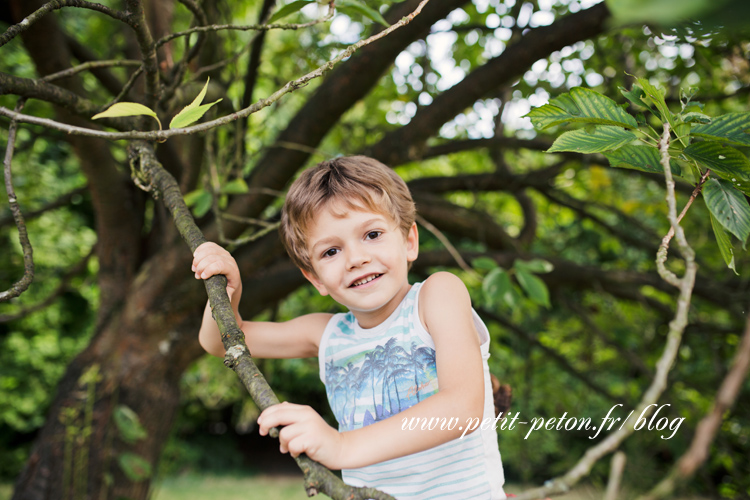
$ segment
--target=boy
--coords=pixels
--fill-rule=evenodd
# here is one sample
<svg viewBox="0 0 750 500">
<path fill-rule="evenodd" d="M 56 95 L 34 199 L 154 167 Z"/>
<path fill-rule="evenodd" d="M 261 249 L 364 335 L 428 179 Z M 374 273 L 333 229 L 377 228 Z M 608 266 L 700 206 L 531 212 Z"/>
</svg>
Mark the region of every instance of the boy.
<svg viewBox="0 0 750 500">
<path fill-rule="evenodd" d="M 267 408 L 258 418 L 261 435 L 280 426 L 280 450 L 296 456 L 302 453 L 332 469 L 342 469 L 343 480 L 350 485 L 375 487 L 400 499 L 504 499 L 504 481 L 495 428 L 466 424 L 495 418 L 488 365 L 489 336 L 486 328 L 471 307 L 468 291 L 458 277 L 446 272 L 435 273 L 422 283 L 409 285 L 407 271 L 419 253 L 414 203 L 406 185 L 398 175 L 378 161 L 361 156 L 332 159 L 304 172 L 291 186 L 282 213 L 280 235 L 292 260 L 322 295 L 329 295 L 350 310 L 341 314 L 309 314 L 284 323 L 243 322 L 237 310 L 242 289 L 237 263 L 225 250 L 213 243 L 202 244 L 194 253 L 193 270 L 198 280 L 222 273 L 228 278 L 227 289 L 235 314 L 253 356 L 284 358 L 319 356 L 320 374 L 340 430 L 333 429 L 310 407 L 284 403 Z M 224 356 L 224 347 L 207 303 L 199 336 L 202 347 L 211 354 Z"/>
</svg>

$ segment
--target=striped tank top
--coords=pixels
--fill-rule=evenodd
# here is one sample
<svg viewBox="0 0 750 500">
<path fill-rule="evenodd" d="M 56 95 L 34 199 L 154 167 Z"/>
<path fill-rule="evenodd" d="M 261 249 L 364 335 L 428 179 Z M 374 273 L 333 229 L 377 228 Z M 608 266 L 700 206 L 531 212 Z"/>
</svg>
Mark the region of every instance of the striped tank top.
<svg viewBox="0 0 750 500">
<path fill-rule="evenodd" d="M 421 282 L 413 285 L 399 306 L 382 324 L 370 329 L 362 329 L 351 312 L 333 315 L 321 339 L 319 350 L 320 377 L 325 385 L 329 403 L 339 425 L 339 431 L 354 430 L 395 415 L 438 392 L 434 342 L 419 319 L 418 298 Z M 498 500 L 506 498 L 502 488 L 504 477 L 495 428 L 479 429 L 463 437 L 415 454 L 356 469 L 341 470 L 344 482 L 353 486 L 375 487 L 399 499 Z M 488 364 L 489 352 L 489 336 L 486 326 L 472 309 L 475 326 L 479 334 L 484 371 L 485 401 L 483 418 L 495 418 Z"/>
</svg>

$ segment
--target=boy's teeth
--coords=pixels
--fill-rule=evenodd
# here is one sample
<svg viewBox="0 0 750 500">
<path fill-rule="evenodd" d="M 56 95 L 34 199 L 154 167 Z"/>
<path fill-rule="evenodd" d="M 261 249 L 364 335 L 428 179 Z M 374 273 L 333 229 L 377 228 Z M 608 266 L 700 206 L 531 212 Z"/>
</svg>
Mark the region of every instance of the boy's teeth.
<svg viewBox="0 0 750 500">
<path fill-rule="evenodd" d="M 352 286 L 358 286 L 366 283 L 380 276 L 379 274 L 374 274 L 353 283 Z"/>
</svg>

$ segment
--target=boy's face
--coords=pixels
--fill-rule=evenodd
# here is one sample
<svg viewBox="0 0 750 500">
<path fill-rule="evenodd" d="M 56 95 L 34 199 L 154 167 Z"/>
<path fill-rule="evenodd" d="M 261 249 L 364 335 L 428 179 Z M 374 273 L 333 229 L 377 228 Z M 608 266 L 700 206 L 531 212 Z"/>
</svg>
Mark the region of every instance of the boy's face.
<svg viewBox="0 0 750 500">
<path fill-rule="evenodd" d="M 407 277 L 408 263 L 414 261 L 418 254 L 418 236 L 415 223 L 406 236 L 396 222 L 386 215 L 363 210 L 352 210 L 343 203 L 333 201 L 325 205 L 311 225 L 308 234 L 308 249 L 314 273 L 302 272 L 322 295 L 328 295 L 352 311 L 362 327 L 369 328 L 385 320 L 396 308 L 410 288 Z"/>
</svg>

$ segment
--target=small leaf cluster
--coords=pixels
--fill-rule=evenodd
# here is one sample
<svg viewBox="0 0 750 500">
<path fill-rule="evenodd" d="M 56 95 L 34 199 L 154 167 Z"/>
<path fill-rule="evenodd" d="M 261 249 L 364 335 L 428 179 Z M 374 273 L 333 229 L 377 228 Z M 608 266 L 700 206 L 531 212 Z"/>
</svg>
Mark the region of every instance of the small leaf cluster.
<svg viewBox="0 0 750 500">
<path fill-rule="evenodd" d="M 473 268 L 481 272 L 486 272 L 482 282 L 483 303 L 488 307 L 504 306 L 511 309 L 518 307 L 524 294 L 533 302 L 547 308 L 551 307 L 548 288 L 545 283 L 537 274 L 544 274 L 553 271 L 553 265 L 545 260 L 535 259 L 524 261 L 519 259 L 515 260 L 512 267 L 506 270 L 501 267 L 492 259 L 488 257 L 481 257 L 472 261 Z M 514 276 L 517 286 L 511 280 Z"/>
<path fill-rule="evenodd" d="M 124 405 L 120 405 L 115 408 L 112 417 L 118 432 L 120 438 L 127 443 L 133 444 L 147 437 L 147 432 L 140 422 L 138 415 L 130 408 Z M 139 482 L 148 479 L 152 473 L 152 467 L 148 460 L 138 454 L 131 452 L 123 452 L 118 455 L 117 460 L 121 469 L 129 479 L 135 482 Z"/>
<path fill-rule="evenodd" d="M 213 106 L 223 99 L 219 99 L 211 103 L 205 104 L 201 104 L 206 94 L 210 78 L 208 78 L 206 83 L 194 101 L 181 110 L 178 114 L 173 117 L 170 123 L 170 129 L 184 128 L 196 122 Z M 138 103 L 128 102 L 120 102 L 114 104 L 104 111 L 93 116 L 92 119 L 109 118 L 133 116 L 151 116 L 158 122 L 160 131 L 162 129 L 162 125 L 155 111 L 144 105 Z"/>
<path fill-rule="evenodd" d="M 564 132 L 557 138 L 548 152 L 603 153 L 612 167 L 633 169 L 650 173 L 663 173 L 658 145 L 660 134 L 651 126 L 646 114 L 662 124 L 669 124 L 672 136 L 669 149 L 671 171 L 673 175 L 702 186 L 702 193 L 721 254 L 727 266 L 736 272 L 733 246 L 730 234 L 739 239 L 744 249 L 750 233 L 750 206 L 745 196 L 750 194 L 750 161 L 740 148 L 750 147 L 750 113 L 729 113 L 713 117 L 706 115 L 702 104 L 693 100 L 691 95 L 682 95 L 680 112 L 672 112 L 667 105 L 664 92 L 644 78 L 638 78 L 630 91 L 620 88 L 622 94 L 639 112 L 634 116 L 611 99 L 590 89 L 576 87 L 527 114 L 536 128 L 542 130 L 553 126 L 567 124 L 583 125 L 583 128 Z"/>
<path fill-rule="evenodd" d="M 186 205 L 191 208 L 195 217 L 201 217 L 207 213 L 211 208 L 213 202 L 214 196 L 210 191 L 204 188 L 199 188 L 185 195 L 184 198 Z M 221 185 L 218 193 L 218 205 L 220 209 L 225 209 L 228 202 L 228 195 L 248 193 L 249 189 L 245 181 L 241 178 L 237 178 Z"/>
</svg>

